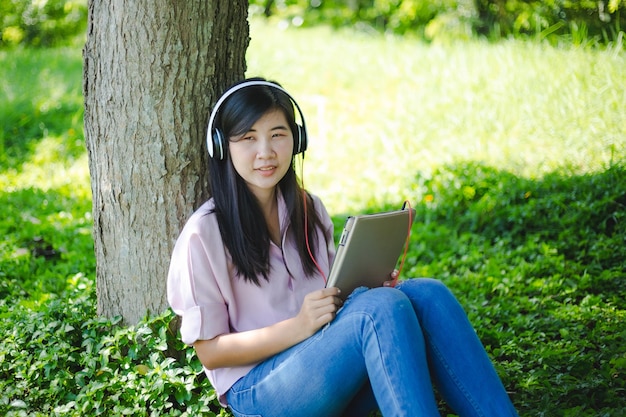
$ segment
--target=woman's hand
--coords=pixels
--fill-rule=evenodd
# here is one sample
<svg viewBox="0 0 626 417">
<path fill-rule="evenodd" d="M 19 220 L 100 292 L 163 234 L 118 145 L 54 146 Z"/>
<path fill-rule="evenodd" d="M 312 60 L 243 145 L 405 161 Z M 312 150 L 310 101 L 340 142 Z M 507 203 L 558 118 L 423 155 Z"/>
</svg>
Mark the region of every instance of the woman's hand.
<svg viewBox="0 0 626 417">
<path fill-rule="evenodd" d="M 338 310 L 344 304 L 338 296 L 340 292 L 338 288 L 332 287 L 312 292 L 306 295 L 299 313 L 294 317 L 279 322 L 269 326 L 237 333 L 228 333 L 217 336 L 209 340 L 199 340 L 194 343 L 195 350 L 203 365 L 208 369 L 247 365 L 259 362 L 304 340 L 312 335 L 323 326 L 334 319 Z"/>
<path fill-rule="evenodd" d="M 296 318 L 301 329 L 306 333 L 306 338 L 312 335 L 323 326 L 334 319 L 339 308 L 343 305 L 343 301 L 339 298 L 340 290 L 335 287 L 331 287 L 309 293 L 305 297 L 299 313 Z"/>
<path fill-rule="evenodd" d="M 398 281 L 399 276 L 399 272 L 398 270 L 394 270 L 390 275 L 391 280 L 390 280 L 383 282 L 383 286 L 386 287 L 395 287 Z"/>
</svg>

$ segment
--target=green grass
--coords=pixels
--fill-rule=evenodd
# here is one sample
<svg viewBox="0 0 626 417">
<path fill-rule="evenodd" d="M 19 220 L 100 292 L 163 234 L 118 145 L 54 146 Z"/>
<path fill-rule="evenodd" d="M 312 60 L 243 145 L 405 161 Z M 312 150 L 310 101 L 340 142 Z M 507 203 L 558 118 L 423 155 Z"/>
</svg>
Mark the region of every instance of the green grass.
<svg viewBox="0 0 626 417">
<path fill-rule="evenodd" d="M 460 299 L 522 416 L 626 416 L 626 329 L 626 123 L 626 55 L 622 52 L 509 41 L 493 44 L 479 41 L 432 45 L 413 40 L 316 29 L 282 31 L 254 21 L 247 73 L 279 80 L 294 94 L 306 115 L 311 139 L 304 166 L 305 186 L 324 198 L 338 227 L 348 213 L 390 208 L 409 198 L 418 212 L 404 276 L 433 276 L 442 279 Z M 81 58 L 79 49 L 0 51 L 0 252 L 0 415 L 16 416 L 149 415 L 218 415 L 214 395 L 190 349 L 185 350 L 169 326 L 172 316 L 168 311 L 130 328 L 95 317 L 95 264 L 91 234 L 91 196 L 82 133 Z M 442 404 L 442 415 L 451 412 Z"/>
<path fill-rule="evenodd" d="M 82 133 L 82 61 L 79 49 L 75 48 L 54 49 L 33 51 L 20 49 L 0 52 L 0 115 L 2 122 L 0 133 L 0 163 L 11 166 L 19 162 L 31 159 L 30 154 L 38 144 L 39 139 L 51 137 L 59 139 L 64 148 L 62 151 L 66 158 L 75 158 L 84 153 Z"/>
<path fill-rule="evenodd" d="M 282 32 L 255 22 L 252 27 L 252 40 L 248 55 L 248 75 L 261 75 L 281 82 L 292 92 L 305 112 L 311 137 L 305 165 L 305 184 L 324 198 L 334 211 L 352 210 L 370 202 L 402 201 L 416 172 L 428 174 L 441 165 L 473 160 L 529 178 L 539 178 L 545 173 L 564 168 L 573 172 L 591 172 L 602 170 L 626 156 L 626 70 L 626 55 L 622 50 L 554 49 L 547 45 L 510 40 L 495 44 L 478 41 L 439 45 L 430 45 L 416 41 L 320 29 L 302 30 L 288 29 Z M 276 42 L 267 41 L 279 36 Z"/>
<path fill-rule="evenodd" d="M 88 274 L 93 278 L 94 263 L 91 236 L 91 197 L 87 159 L 82 131 L 81 59 L 79 49 L 69 49 L 0 51 L 0 117 L 2 127 L 0 132 L 0 203 L 3 208 L 3 218 L 0 224 L 0 247 L 1 306 L 6 300 L 17 301 L 32 306 L 62 292 L 66 287 L 66 280 L 77 274 Z"/>
</svg>

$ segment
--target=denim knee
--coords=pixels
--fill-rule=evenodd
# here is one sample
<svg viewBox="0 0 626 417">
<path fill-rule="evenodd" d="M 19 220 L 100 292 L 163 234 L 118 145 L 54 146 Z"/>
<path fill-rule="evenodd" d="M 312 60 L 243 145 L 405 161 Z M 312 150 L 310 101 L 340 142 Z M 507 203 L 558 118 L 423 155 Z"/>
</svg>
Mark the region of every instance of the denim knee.
<svg viewBox="0 0 626 417">
<path fill-rule="evenodd" d="M 371 316 L 374 316 L 382 319 L 387 316 L 392 319 L 403 312 L 413 312 L 413 307 L 410 299 L 405 293 L 394 288 L 384 287 L 379 287 L 366 290 L 357 288 L 346 301 L 342 310 L 353 313 L 357 312 L 366 313 Z"/>
<path fill-rule="evenodd" d="M 439 280 L 431 278 L 413 278 L 401 281 L 397 284 L 396 288 L 407 294 L 410 298 L 431 299 L 451 295 L 449 290 L 446 285 Z"/>
<path fill-rule="evenodd" d="M 445 284 L 438 280 L 430 278 L 416 278 L 400 282 L 395 288 L 406 294 L 411 301 L 419 317 L 425 314 L 439 314 L 444 313 L 450 309 L 458 307 L 458 302 L 455 297 Z"/>
</svg>

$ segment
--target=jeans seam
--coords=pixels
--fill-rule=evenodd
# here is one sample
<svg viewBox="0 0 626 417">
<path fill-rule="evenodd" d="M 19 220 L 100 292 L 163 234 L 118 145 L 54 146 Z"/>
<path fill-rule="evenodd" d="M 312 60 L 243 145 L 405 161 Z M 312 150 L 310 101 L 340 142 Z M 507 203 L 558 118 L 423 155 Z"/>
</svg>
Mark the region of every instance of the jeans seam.
<svg viewBox="0 0 626 417">
<path fill-rule="evenodd" d="M 377 356 L 381 364 L 385 364 L 382 358 L 382 347 L 380 344 L 380 338 L 377 329 L 374 318 L 368 313 L 364 312 L 352 313 L 355 314 L 359 314 L 365 317 L 369 320 L 371 324 L 376 337 L 376 342 L 378 346 L 378 352 Z M 383 366 L 384 374 L 388 385 L 392 391 L 393 395 L 394 406 L 396 410 L 400 410 L 400 406 L 397 402 L 397 395 L 395 392 L 395 387 L 391 380 L 386 366 Z M 364 352 L 362 352 L 364 360 L 366 356 Z"/>
</svg>

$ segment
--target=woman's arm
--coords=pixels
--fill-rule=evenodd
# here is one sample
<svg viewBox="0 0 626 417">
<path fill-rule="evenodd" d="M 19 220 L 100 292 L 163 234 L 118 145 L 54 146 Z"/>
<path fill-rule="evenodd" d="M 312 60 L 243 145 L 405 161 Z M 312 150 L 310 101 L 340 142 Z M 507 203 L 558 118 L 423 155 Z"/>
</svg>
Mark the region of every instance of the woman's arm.
<svg viewBox="0 0 626 417">
<path fill-rule="evenodd" d="M 209 340 L 200 340 L 194 343 L 196 353 L 202 364 L 208 369 L 248 365 L 259 362 L 292 346 L 304 340 L 312 335 L 323 326 L 334 319 L 337 311 L 342 305 L 338 288 L 325 288 L 306 295 L 299 313 L 294 317 L 263 328 L 237 333 L 223 334 Z"/>
</svg>

